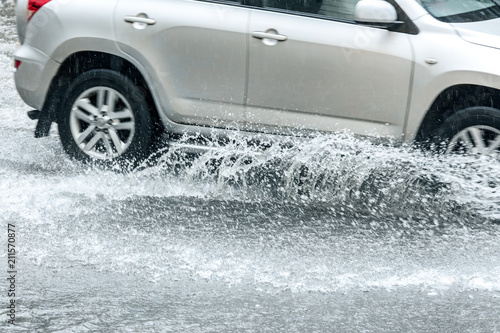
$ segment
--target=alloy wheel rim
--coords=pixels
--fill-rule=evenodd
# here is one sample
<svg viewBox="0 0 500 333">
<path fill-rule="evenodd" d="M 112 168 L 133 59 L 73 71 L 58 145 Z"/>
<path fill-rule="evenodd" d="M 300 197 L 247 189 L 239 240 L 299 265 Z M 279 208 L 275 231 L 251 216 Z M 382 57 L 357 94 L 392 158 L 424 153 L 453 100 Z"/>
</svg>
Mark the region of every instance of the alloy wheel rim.
<svg viewBox="0 0 500 333">
<path fill-rule="evenodd" d="M 498 157 L 500 153 L 500 130 L 489 126 L 478 125 L 465 128 L 455 135 L 454 135 L 447 147 L 446 153 L 457 153 L 490 156 Z"/>
<path fill-rule="evenodd" d="M 110 160 L 121 156 L 129 147 L 135 135 L 135 118 L 129 103 L 119 92 L 114 89 L 107 87 L 93 87 L 85 91 L 77 98 L 72 107 L 70 112 L 69 123 L 72 136 L 75 142 L 82 152 L 93 158 L 104 160 Z"/>
</svg>

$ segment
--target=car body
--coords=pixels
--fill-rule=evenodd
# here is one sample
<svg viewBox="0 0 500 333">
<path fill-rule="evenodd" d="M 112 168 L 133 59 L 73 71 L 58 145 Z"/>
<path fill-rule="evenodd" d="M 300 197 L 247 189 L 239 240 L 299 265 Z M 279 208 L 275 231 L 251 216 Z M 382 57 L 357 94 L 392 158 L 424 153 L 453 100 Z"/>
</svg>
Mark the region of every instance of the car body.
<svg viewBox="0 0 500 333">
<path fill-rule="evenodd" d="M 167 131 L 173 143 L 182 134 L 226 137 L 235 131 L 251 136 L 257 133 L 284 135 L 306 135 L 311 132 L 331 132 L 347 129 L 356 134 L 430 143 L 439 146 L 442 142 L 446 151 L 458 150 L 498 156 L 500 144 L 500 6 L 496 1 L 364 0 L 251 0 L 229 1 L 207 0 L 70 0 L 18 0 L 16 9 L 19 35 L 22 44 L 14 54 L 16 65 L 15 82 L 20 95 L 26 103 L 39 111 L 30 115 L 38 119 L 37 136 L 46 135 L 51 122 L 58 122 L 63 146 L 71 156 L 85 161 L 139 158 L 151 145 L 157 132 Z"/>
</svg>

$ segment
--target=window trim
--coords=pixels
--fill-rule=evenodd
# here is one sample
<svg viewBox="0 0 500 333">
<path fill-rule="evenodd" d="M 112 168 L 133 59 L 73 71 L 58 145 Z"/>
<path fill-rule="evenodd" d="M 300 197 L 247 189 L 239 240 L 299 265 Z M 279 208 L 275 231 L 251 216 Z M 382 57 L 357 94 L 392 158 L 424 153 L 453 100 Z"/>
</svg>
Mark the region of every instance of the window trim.
<svg viewBox="0 0 500 333">
<path fill-rule="evenodd" d="M 269 7 L 262 7 L 262 0 L 240 0 L 243 6 L 253 9 L 262 10 L 284 14 L 299 16 L 330 21 L 349 24 L 356 24 L 356 25 L 369 27 L 387 30 L 392 32 L 396 32 L 414 35 L 418 35 L 419 31 L 418 27 L 413 23 L 397 3 L 393 0 L 385 0 L 395 7 L 399 18 L 402 24 L 398 24 L 391 27 L 377 26 L 340 18 L 337 18 L 329 16 L 295 11 L 291 11 L 284 9 Z M 260 3 L 260 7 L 257 3 Z"/>
<path fill-rule="evenodd" d="M 379 26 L 361 23 L 353 20 L 349 20 L 322 15 L 303 12 L 293 11 L 278 8 L 266 7 L 262 7 L 263 0 L 240 0 L 236 1 L 224 0 L 195 0 L 195 1 L 218 4 L 265 11 L 304 17 L 329 21 L 348 24 L 352 24 L 380 29 L 413 35 L 417 35 L 419 31 L 418 27 L 413 23 L 397 3 L 395 0 L 385 0 L 395 7 L 398 15 L 399 21 L 404 22 L 391 27 Z"/>
</svg>

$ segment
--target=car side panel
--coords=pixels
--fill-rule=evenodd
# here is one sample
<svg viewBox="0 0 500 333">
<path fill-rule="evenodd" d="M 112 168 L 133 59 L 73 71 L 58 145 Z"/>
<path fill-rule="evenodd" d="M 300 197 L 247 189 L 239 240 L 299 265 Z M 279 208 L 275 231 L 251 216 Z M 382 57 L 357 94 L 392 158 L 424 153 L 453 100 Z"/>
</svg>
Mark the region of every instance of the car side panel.
<svg viewBox="0 0 500 333">
<path fill-rule="evenodd" d="M 284 126 L 323 130 L 336 130 L 346 126 L 358 134 L 377 134 L 393 136 L 401 135 L 405 119 L 412 72 L 413 54 L 407 35 L 386 30 L 361 26 L 357 24 L 262 10 L 254 10 L 251 15 L 250 32 L 259 31 L 265 32 L 272 29 L 283 35 L 288 39 L 273 46 L 266 45 L 261 39 L 250 38 L 250 48 L 248 97 L 248 118 L 250 123 L 259 123 L 269 126 Z M 296 114 L 310 114 L 308 117 Z M 367 123 L 372 123 L 371 130 Z"/>
<path fill-rule="evenodd" d="M 120 0 L 115 15 L 118 46 L 126 53 L 144 65 L 155 81 L 155 89 L 159 99 L 164 116 L 177 123 L 219 127 L 238 126 L 244 122 L 244 99 L 247 57 L 247 35 L 248 9 L 227 4 L 211 3 L 199 1 L 177 0 Z M 124 21 L 125 16 L 136 16 L 143 13 L 157 22 L 152 25 L 142 26 Z"/>
<path fill-rule="evenodd" d="M 427 14 L 415 22 L 421 29 L 421 34 L 410 37 L 415 50 L 415 73 L 410 106 L 405 129 L 405 140 L 410 141 L 414 139 L 427 112 L 440 93 L 451 87 L 458 85 L 474 85 L 492 88 L 500 90 L 500 65 L 498 65 L 498 49 L 483 46 L 470 43 L 459 37 L 452 26 L 446 23 L 439 22 Z"/>
</svg>

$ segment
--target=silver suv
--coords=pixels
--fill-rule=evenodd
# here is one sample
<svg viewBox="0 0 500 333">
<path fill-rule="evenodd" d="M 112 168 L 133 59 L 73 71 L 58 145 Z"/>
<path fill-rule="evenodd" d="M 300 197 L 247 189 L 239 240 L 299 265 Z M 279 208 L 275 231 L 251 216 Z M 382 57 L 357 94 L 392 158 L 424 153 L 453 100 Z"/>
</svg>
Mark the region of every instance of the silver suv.
<svg viewBox="0 0 500 333">
<path fill-rule="evenodd" d="M 66 152 L 78 160 L 99 162 L 143 159 L 160 133 L 167 132 L 173 145 L 182 134 L 200 137 L 226 137 L 237 131 L 251 137 L 258 133 L 285 135 L 303 135 L 312 132 L 328 132 L 347 129 L 356 134 L 422 142 L 447 152 L 456 151 L 498 156 L 500 146 L 500 1 L 491 0 L 204 0 L 18 0 L 16 9 L 18 30 L 21 44 L 15 54 L 15 81 L 19 93 L 26 103 L 36 109 L 28 114 L 37 121 L 36 137 L 47 135 L 52 122 L 57 122 L 61 140 Z M 183 143 L 188 148 L 202 149 L 204 140 Z"/>
</svg>

